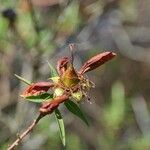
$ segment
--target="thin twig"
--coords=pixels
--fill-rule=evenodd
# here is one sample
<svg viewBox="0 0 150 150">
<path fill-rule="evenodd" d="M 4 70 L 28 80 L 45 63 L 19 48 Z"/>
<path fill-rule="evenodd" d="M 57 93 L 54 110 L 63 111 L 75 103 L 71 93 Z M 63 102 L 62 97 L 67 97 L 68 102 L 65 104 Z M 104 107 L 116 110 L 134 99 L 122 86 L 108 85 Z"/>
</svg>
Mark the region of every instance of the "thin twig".
<svg viewBox="0 0 150 150">
<path fill-rule="evenodd" d="M 18 137 L 8 148 L 7 150 L 13 150 L 15 146 L 17 146 L 25 136 L 27 136 L 32 130 L 39 121 L 40 119 L 44 117 L 44 115 L 42 114 L 38 114 L 40 115 L 36 118 L 38 119 L 35 119 L 31 125 L 26 129 L 28 130 L 26 130 L 19 136 Z"/>
</svg>

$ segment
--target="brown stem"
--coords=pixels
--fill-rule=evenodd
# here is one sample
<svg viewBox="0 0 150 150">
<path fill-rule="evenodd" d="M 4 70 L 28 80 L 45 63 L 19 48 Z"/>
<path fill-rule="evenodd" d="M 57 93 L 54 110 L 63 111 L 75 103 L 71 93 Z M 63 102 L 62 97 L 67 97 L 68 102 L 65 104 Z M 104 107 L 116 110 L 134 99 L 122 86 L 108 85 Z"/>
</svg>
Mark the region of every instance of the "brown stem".
<svg viewBox="0 0 150 150">
<path fill-rule="evenodd" d="M 45 116 L 46 115 L 40 114 L 39 115 L 37 118 L 38 119 L 35 119 L 31 125 L 17 138 L 8 148 L 7 150 L 13 150 L 15 146 L 17 146 L 25 136 L 29 134 L 35 126 L 39 121 L 39 120 Z"/>
<path fill-rule="evenodd" d="M 7 150 L 13 150 L 15 146 L 17 146 L 26 135 L 28 135 L 39 121 L 39 120 L 45 116 L 45 115 L 50 114 L 58 107 L 60 103 L 62 103 L 68 99 L 69 98 L 69 94 L 64 94 L 64 95 L 56 97 L 54 100 L 49 102 L 42 105 L 40 109 L 40 113 L 39 115 L 27 129 L 27 130 L 24 131 L 13 143 L 9 146 Z"/>
</svg>

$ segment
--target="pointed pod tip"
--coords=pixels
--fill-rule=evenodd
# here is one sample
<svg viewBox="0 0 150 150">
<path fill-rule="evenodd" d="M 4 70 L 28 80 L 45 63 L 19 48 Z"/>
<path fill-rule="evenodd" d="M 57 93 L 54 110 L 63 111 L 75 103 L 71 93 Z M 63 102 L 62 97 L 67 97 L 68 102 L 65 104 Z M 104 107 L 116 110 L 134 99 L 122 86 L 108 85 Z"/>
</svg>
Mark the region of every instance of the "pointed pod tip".
<svg viewBox="0 0 150 150">
<path fill-rule="evenodd" d="M 107 52 L 103 52 L 93 57 L 97 59 L 97 61 L 99 61 L 104 62 L 109 60 L 113 58 L 117 55 L 115 52 L 105 51 Z"/>
<path fill-rule="evenodd" d="M 109 52 L 109 54 L 108 54 L 110 58 L 110 59 L 115 57 L 116 55 L 117 57 L 117 54 L 113 52 Z"/>
<path fill-rule="evenodd" d="M 106 56 L 107 55 L 114 56 L 118 55 L 114 52 L 107 51 L 103 52 L 97 55 L 102 55 Z"/>
<path fill-rule="evenodd" d="M 111 52 L 113 56 L 117 56 L 117 54 L 113 52 Z"/>
</svg>

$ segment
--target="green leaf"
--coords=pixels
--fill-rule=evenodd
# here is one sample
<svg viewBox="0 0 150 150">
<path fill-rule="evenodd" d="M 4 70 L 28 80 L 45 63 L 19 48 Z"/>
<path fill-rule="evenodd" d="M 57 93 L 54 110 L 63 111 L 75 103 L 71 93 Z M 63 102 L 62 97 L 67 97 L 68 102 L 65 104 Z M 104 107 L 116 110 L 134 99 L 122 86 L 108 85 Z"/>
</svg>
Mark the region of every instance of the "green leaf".
<svg viewBox="0 0 150 150">
<path fill-rule="evenodd" d="M 42 102 L 53 98 L 53 95 L 48 93 L 45 93 L 40 95 L 34 96 L 30 96 L 25 98 L 26 100 L 31 101 L 37 103 L 41 103 Z"/>
<path fill-rule="evenodd" d="M 14 74 L 15 76 L 16 77 L 23 82 L 29 85 L 31 85 L 31 82 L 27 80 L 16 74 Z"/>
<path fill-rule="evenodd" d="M 48 63 L 48 65 L 51 71 L 51 77 L 54 78 L 52 77 L 57 77 L 58 75 L 58 74 L 55 68 L 47 61 Z"/>
<path fill-rule="evenodd" d="M 89 126 L 89 124 L 86 118 L 81 110 L 77 104 L 70 100 L 69 100 L 64 103 L 68 110 L 73 113 L 73 114 L 77 116 Z"/>
<path fill-rule="evenodd" d="M 65 137 L 65 131 L 64 122 L 62 118 L 62 116 L 59 110 L 57 108 L 55 111 L 55 115 L 59 128 L 60 137 L 64 146 L 65 146 L 65 140 L 66 142 Z"/>
</svg>

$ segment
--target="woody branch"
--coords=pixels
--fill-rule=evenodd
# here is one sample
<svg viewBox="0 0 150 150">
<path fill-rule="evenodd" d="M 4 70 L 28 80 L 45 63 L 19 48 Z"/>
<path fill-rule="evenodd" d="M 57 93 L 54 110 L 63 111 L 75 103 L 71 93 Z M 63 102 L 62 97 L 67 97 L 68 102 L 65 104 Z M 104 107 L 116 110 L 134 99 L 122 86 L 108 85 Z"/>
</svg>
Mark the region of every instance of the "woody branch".
<svg viewBox="0 0 150 150">
<path fill-rule="evenodd" d="M 49 102 L 43 104 L 40 109 L 40 113 L 38 117 L 33 122 L 18 138 L 9 146 L 7 150 L 13 150 L 14 148 L 15 147 L 19 145 L 24 137 L 28 135 L 33 129 L 40 120 L 41 119 L 45 116 L 45 115 L 50 114 L 58 107 L 60 103 L 62 103 L 67 100 L 68 100 L 69 96 L 69 94 L 64 94 L 64 95 L 57 97 L 53 100 Z"/>
</svg>

